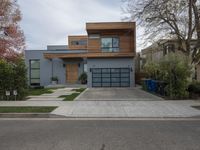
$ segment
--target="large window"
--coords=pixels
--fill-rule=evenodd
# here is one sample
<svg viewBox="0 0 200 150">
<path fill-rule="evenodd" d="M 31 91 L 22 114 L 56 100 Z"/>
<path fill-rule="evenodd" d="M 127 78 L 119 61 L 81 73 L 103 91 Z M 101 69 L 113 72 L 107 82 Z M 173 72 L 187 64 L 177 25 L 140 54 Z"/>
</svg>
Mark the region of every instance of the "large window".
<svg viewBox="0 0 200 150">
<path fill-rule="evenodd" d="M 102 37 L 104 38 L 101 38 L 101 48 L 103 52 L 118 52 L 119 50 L 119 38 L 117 37 L 110 37 L 112 38 L 108 37 L 110 38 L 106 37 Z"/>
<path fill-rule="evenodd" d="M 40 85 L 40 61 L 38 60 L 30 60 L 30 85 Z"/>
</svg>

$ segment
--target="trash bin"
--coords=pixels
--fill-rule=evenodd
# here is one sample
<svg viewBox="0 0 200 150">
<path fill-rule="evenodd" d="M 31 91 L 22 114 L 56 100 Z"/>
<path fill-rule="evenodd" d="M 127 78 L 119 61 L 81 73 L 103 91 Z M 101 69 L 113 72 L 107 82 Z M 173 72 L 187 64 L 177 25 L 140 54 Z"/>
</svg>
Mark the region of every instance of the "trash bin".
<svg viewBox="0 0 200 150">
<path fill-rule="evenodd" d="M 165 96 L 165 88 L 167 84 L 165 83 L 167 82 L 162 81 L 158 81 L 158 84 L 157 93 L 163 96 Z"/>
</svg>

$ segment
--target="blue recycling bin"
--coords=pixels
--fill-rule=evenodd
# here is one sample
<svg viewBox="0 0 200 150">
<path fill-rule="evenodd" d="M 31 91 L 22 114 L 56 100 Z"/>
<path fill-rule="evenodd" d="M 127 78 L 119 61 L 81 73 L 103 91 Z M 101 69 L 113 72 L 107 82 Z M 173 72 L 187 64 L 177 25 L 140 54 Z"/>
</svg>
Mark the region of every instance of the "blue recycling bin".
<svg viewBox="0 0 200 150">
<path fill-rule="evenodd" d="M 157 80 L 151 80 L 151 92 L 152 92 L 156 93 L 158 86 L 157 82 L 158 84 Z"/>
</svg>

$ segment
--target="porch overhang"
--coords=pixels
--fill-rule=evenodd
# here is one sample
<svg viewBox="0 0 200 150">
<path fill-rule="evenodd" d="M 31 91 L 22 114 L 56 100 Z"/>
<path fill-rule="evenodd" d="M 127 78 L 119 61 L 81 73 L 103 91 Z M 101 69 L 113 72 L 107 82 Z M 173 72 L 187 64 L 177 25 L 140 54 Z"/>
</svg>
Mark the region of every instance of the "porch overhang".
<svg viewBox="0 0 200 150">
<path fill-rule="evenodd" d="M 44 54 L 44 58 L 48 59 L 59 58 L 63 59 L 66 58 L 107 58 L 105 57 L 110 58 L 115 58 L 128 57 L 130 58 L 135 56 L 135 53 L 44 53 L 43 56 Z"/>
</svg>

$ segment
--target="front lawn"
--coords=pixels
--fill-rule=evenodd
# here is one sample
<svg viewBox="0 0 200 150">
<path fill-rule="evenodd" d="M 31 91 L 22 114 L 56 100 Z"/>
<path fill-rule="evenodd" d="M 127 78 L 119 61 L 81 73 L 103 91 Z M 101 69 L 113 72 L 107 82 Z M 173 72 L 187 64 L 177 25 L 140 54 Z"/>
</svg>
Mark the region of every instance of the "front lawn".
<svg viewBox="0 0 200 150">
<path fill-rule="evenodd" d="M 31 96 L 36 96 L 44 94 L 49 94 L 53 93 L 53 89 L 49 88 L 45 88 L 37 89 L 32 88 L 28 90 L 28 95 Z"/>
<path fill-rule="evenodd" d="M 64 98 L 63 101 L 72 101 L 83 92 L 86 88 L 80 88 L 78 89 L 73 89 L 71 90 L 76 92 L 77 93 L 73 93 L 69 95 L 62 95 L 58 97 L 60 98 Z"/>
<path fill-rule="evenodd" d="M 80 88 L 78 89 L 72 89 L 72 91 L 80 92 L 80 93 L 84 91 L 86 88 Z"/>
<path fill-rule="evenodd" d="M 8 106 L 9 107 L 5 106 L 1 106 L 0 109 L 0 113 L 49 113 L 51 112 L 56 108 L 58 107 L 52 107 L 54 106 L 50 107 L 43 106 L 41 107 L 34 107 L 30 106 L 32 107 L 27 106 L 23 107 L 11 106 L 12 107 Z"/>
<path fill-rule="evenodd" d="M 64 98 L 63 101 L 72 101 L 81 93 L 73 93 L 69 95 L 62 95 L 58 97 L 60 98 Z"/>
</svg>

